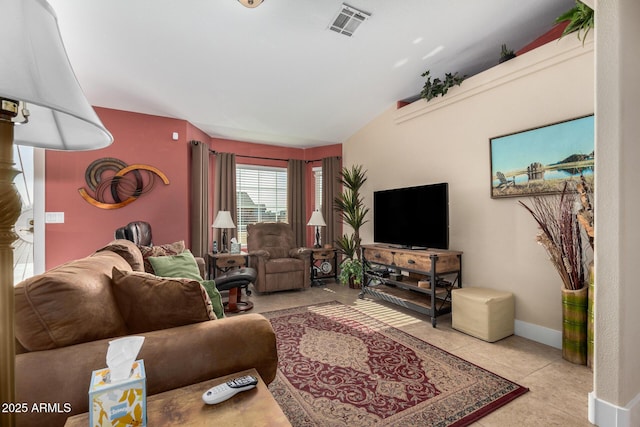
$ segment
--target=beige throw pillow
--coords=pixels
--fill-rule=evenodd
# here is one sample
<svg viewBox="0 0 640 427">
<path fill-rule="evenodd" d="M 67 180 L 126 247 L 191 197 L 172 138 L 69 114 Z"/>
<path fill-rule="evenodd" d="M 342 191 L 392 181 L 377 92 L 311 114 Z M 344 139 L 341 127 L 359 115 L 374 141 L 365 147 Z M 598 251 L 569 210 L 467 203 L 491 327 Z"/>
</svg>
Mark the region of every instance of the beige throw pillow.
<svg viewBox="0 0 640 427">
<path fill-rule="evenodd" d="M 126 327 L 116 303 L 111 283 L 111 276 L 114 266 L 123 271 L 130 271 L 131 267 L 121 256 L 109 251 L 103 251 L 86 258 L 75 260 L 55 268 L 43 274 L 35 276 L 22 282 L 15 287 L 15 330 L 16 336 L 22 346 L 29 351 L 47 350 L 96 340 L 126 335 Z"/>
</svg>

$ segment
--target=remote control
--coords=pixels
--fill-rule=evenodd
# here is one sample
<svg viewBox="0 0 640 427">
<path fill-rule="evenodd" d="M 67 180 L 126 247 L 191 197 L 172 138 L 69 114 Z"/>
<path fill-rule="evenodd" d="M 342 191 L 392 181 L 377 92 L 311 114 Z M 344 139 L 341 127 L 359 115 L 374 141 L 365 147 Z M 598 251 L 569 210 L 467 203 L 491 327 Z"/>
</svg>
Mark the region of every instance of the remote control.
<svg viewBox="0 0 640 427">
<path fill-rule="evenodd" d="M 206 391 L 202 396 L 203 401 L 208 404 L 216 404 L 224 401 L 230 398 L 236 394 L 253 388 L 257 385 L 258 381 L 255 377 L 247 375 L 247 376 L 240 377 L 214 387 Z"/>
</svg>

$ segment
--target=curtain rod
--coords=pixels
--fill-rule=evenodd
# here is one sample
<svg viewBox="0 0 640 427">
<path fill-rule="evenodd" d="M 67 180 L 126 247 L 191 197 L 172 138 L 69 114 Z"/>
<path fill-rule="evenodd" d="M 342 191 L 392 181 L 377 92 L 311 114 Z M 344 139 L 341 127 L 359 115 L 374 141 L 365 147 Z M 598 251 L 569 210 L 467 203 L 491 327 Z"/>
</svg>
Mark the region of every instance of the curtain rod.
<svg viewBox="0 0 640 427">
<path fill-rule="evenodd" d="M 236 157 L 247 158 L 257 159 L 264 160 L 270 160 L 287 162 L 289 159 L 278 158 L 268 157 L 257 156 L 243 155 L 236 154 Z M 322 159 L 316 159 L 312 160 L 305 160 L 305 163 L 310 163 L 322 161 Z M 219 153 L 217 151 L 209 149 L 209 153 L 214 155 Z M 341 156 L 335 156 L 336 158 L 341 159 Z"/>
</svg>

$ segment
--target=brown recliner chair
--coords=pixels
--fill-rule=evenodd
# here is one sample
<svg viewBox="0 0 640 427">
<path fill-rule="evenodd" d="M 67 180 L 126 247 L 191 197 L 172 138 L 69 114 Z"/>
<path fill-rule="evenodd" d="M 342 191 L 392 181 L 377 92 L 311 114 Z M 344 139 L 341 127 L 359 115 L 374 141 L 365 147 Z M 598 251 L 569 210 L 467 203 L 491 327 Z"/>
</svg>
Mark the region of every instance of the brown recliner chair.
<svg viewBox="0 0 640 427">
<path fill-rule="evenodd" d="M 119 228 L 115 232 L 115 238 L 128 240 L 133 242 L 137 245 L 144 246 L 153 246 L 152 239 L 151 227 L 149 223 L 142 221 L 135 221 Z"/>
<path fill-rule="evenodd" d="M 139 246 L 153 246 L 151 226 L 148 222 L 142 221 L 133 221 L 126 225 L 115 230 L 115 239 L 121 239 L 128 240 Z M 202 277 L 206 278 L 206 266 L 204 258 L 200 257 L 195 257 L 197 263 Z"/>
<path fill-rule="evenodd" d="M 293 232 L 289 224 L 283 223 L 256 223 L 247 225 L 247 246 L 249 253 L 250 265 L 257 270 L 257 279 L 254 283 L 255 289 L 259 292 L 271 292 L 295 289 L 304 289 L 310 287 L 310 271 L 311 263 L 310 259 L 311 249 L 295 247 Z"/>
</svg>

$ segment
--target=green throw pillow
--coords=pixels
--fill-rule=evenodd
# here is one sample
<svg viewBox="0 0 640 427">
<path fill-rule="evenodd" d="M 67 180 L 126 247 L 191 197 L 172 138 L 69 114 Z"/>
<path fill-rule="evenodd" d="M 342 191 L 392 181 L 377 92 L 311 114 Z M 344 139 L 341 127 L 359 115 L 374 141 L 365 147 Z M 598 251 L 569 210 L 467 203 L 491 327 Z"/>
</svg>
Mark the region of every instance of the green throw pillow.
<svg viewBox="0 0 640 427">
<path fill-rule="evenodd" d="M 203 280 L 200 274 L 199 268 L 195 259 L 190 251 L 187 249 L 183 252 L 176 255 L 172 255 L 153 257 L 148 258 L 156 275 L 161 277 L 182 278 L 197 280 L 205 289 L 211 301 L 215 315 L 219 319 L 225 317 L 221 296 L 215 285 L 215 281 L 211 280 Z"/>
<path fill-rule="evenodd" d="M 213 309 L 215 314 L 218 319 L 225 317 L 224 311 L 224 307 L 222 301 L 220 292 L 216 288 L 214 280 L 202 280 L 201 283 L 207 292 L 212 303 Z"/>
<path fill-rule="evenodd" d="M 155 275 L 163 277 L 180 278 L 185 278 L 200 281 L 202 280 L 197 263 L 192 253 L 187 248 L 185 251 L 179 254 L 153 257 L 149 257 L 148 259 L 153 268 Z"/>
</svg>

